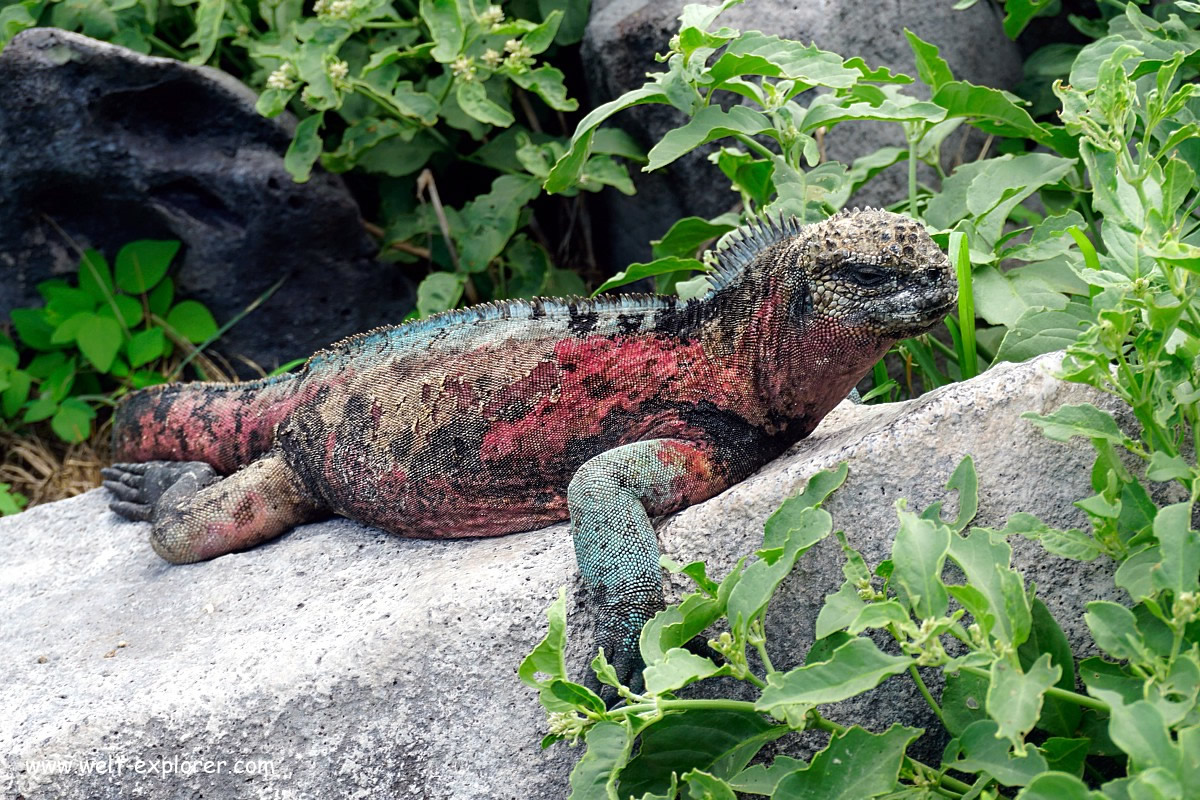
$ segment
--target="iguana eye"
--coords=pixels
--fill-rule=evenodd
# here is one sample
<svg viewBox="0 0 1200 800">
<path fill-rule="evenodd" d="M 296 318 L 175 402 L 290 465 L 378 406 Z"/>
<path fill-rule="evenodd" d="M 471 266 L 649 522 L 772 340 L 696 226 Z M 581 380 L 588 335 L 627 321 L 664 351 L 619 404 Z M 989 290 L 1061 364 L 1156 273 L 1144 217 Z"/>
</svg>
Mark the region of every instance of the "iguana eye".
<svg viewBox="0 0 1200 800">
<path fill-rule="evenodd" d="M 890 275 L 889 271 L 881 267 L 868 264 L 852 263 L 843 268 L 842 273 L 848 279 L 864 287 L 875 287 L 886 281 Z"/>
</svg>

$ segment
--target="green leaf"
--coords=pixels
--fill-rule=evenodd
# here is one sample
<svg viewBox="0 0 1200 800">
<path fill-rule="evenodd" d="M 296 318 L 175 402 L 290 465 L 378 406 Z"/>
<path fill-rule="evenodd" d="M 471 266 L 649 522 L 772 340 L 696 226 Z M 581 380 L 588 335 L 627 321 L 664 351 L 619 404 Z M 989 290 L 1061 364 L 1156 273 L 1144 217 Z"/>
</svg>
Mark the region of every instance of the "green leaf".
<svg viewBox="0 0 1200 800">
<path fill-rule="evenodd" d="M 646 151 L 633 137 L 623 130 L 618 128 L 600 128 L 595 130 L 591 144 L 591 152 L 622 156 L 627 159 L 642 163 L 646 162 Z"/>
<path fill-rule="evenodd" d="M 885 733 L 874 734 L 856 725 L 832 737 L 828 745 L 813 757 L 811 764 L 782 778 L 778 783 L 773 797 L 777 800 L 860 800 L 885 794 L 896 788 L 907 746 L 923 733 L 921 729 L 893 724 Z"/>
<path fill-rule="evenodd" d="M 991 720 L 983 720 L 970 725 L 963 734 L 948 745 L 943 760 L 944 765 L 967 773 L 986 772 L 1004 786 L 1022 786 L 1047 769 L 1047 762 L 1032 743 L 1018 744 L 1016 754 L 1010 751 L 1008 742 L 999 736 L 997 723 Z"/>
<path fill-rule="evenodd" d="M 847 699 L 873 688 L 887 678 L 905 671 L 914 661 L 910 657 L 885 654 L 870 640 L 865 638 L 854 638 L 834 651 L 830 660 L 796 668 L 786 673 L 772 673 L 768 675 L 768 687 L 764 689 L 755 706 L 757 710 L 769 713 L 777 719 L 785 720 L 794 728 L 802 728 L 808 711 L 818 705 Z"/>
<path fill-rule="evenodd" d="M 590 689 L 563 679 L 555 679 L 548 682 L 546 687 L 554 697 L 571 707 L 597 714 L 605 712 L 605 706 L 603 700 Z"/>
<path fill-rule="evenodd" d="M 168 276 L 150 291 L 147 298 L 147 304 L 151 313 L 160 316 L 164 316 L 168 313 L 174 298 L 174 281 Z"/>
<path fill-rule="evenodd" d="M 270 118 L 276 117 L 285 111 L 288 104 L 296 93 L 297 89 L 280 89 L 266 88 L 256 102 L 255 108 L 262 116 Z"/>
<path fill-rule="evenodd" d="M 1109 737 L 1130 757 L 1132 770 L 1142 770 L 1160 767 L 1177 775 L 1182 765 L 1181 751 L 1174 741 L 1160 712 L 1155 706 L 1143 699 L 1127 704 L 1119 693 L 1089 687 L 1092 694 L 1110 706 Z"/>
<path fill-rule="evenodd" d="M 28 398 L 33 379 L 26 371 L 14 370 L 7 374 L 8 386 L 0 394 L 0 409 L 5 417 L 11 419 L 16 417 L 20 409 Z"/>
<path fill-rule="evenodd" d="M 1046 13 L 1053 0 L 1005 0 L 1005 16 L 1003 22 L 1004 31 L 1010 39 L 1016 39 L 1034 17 Z"/>
<path fill-rule="evenodd" d="M 431 273 L 422 280 L 418 287 L 417 294 L 417 306 L 418 312 L 422 317 L 448 310 L 456 306 L 462 294 L 465 283 L 465 277 L 454 273 L 440 272 Z"/>
<path fill-rule="evenodd" d="M 21 31 L 37 26 L 39 17 L 46 4 L 46 0 L 25 0 L 0 9 L 0 49 Z"/>
<path fill-rule="evenodd" d="M 954 536 L 950 541 L 949 556 L 963 571 L 969 586 L 986 598 L 989 611 L 995 626 L 987 628 L 989 633 L 1008 645 L 1019 646 L 1028 636 L 1031 623 L 1031 614 L 1021 575 L 1010 568 L 1012 548 L 1000 534 L 981 528 L 973 528 L 967 537 Z"/>
<path fill-rule="evenodd" d="M 511 80 L 522 88 L 534 93 L 544 101 L 550 108 L 561 111 L 575 111 L 578 107 L 578 101 L 567 97 L 567 91 L 564 82 L 564 74 L 556 68 L 549 65 L 543 65 L 538 68 L 521 73 L 515 73 L 510 76 Z"/>
<path fill-rule="evenodd" d="M 433 58 L 440 63 L 450 63 L 458 57 L 463 48 L 465 29 L 459 14 L 459 8 L 456 0 L 420 0 L 419 7 L 420 17 L 428 28 L 436 45 L 432 51 Z"/>
<path fill-rule="evenodd" d="M 1040 307 L 1028 307 L 1008 329 L 997 352 L 996 361 L 1021 362 L 1042 354 L 1065 349 L 1076 342 L 1087 325 L 1095 320 L 1095 312 L 1088 303 L 1072 301 L 1065 308 L 1057 310 Z"/>
<path fill-rule="evenodd" d="M 0 516 L 6 516 L 19 513 L 28 502 L 28 498 L 18 492 L 13 492 L 11 484 L 5 483 L 0 483 Z M 0 11 L 0 24 L 3 20 L 3 13 Z"/>
<path fill-rule="evenodd" d="M 59 408 L 59 401 L 54 398 L 51 394 L 44 394 L 26 408 L 25 412 L 22 417 L 22 421 L 28 423 L 32 423 L 41 421 L 51 417 Z M 72 439 L 71 441 L 79 441 Z"/>
<path fill-rule="evenodd" d="M 898 503 L 897 511 L 900 521 L 900 528 L 893 541 L 892 558 L 894 569 L 890 582 L 917 618 L 922 620 L 944 616 L 948 609 L 949 597 L 940 576 L 953 534 L 946 526 L 922 519 L 910 512 L 904 511 L 902 505 Z"/>
<path fill-rule="evenodd" d="M 518 678 L 525 684 L 539 689 L 539 699 L 543 707 L 552 712 L 571 712 L 576 704 L 564 700 L 552 690 L 556 682 L 567 683 L 564 656 L 566 633 L 566 587 L 560 587 L 558 597 L 547 609 L 548 630 L 546 635 L 523 660 L 518 669 Z"/>
<path fill-rule="evenodd" d="M 1200 587 L 1200 534 L 1190 528 L 1192 505 L 1189 501 L 1166 506 L 1159 510 L 1153 521 L 1153 531 L 1160 544 L 1161 561 L 1153 571 L 1153 581 L 1156 588 L 1172 591 L 1177 599 L 1184 592 L 1196 592 Z"/>
<path fill-rule="evenodd" d="M 1030 670 L 1042 654 L 1047 654 L 1060 672 L 1056 687 L 1073 692 L 1076 686 L 1074 656 L 1069 642 L 1055 619 L 1041 600 L 1035 598 L 1031 607 L 1032 623 L 1029 636 L 1018 648 L 1018 656 L 1023 669 Z M 1050 696 L 1046 696 L 1037 726 L 1059 737 L 1069 737 L 1074 734 L 1080 722 L 1080 707 L 1073 703 Z"/>
<path fill-rule="evenodd" d="M 610 278 L 593 292 L 593 297 L 617 287 L 626 285 L 650 277 L 673 274 L 682 271 L 696 271 L 707 273 L 707 269 L 702 262 L 694 258 L 682 258 L 675 255 L 659 258 L 647 263 L 635 263 Z"/>
<path fill-rule="evenodd" d="M 534 54 L 539 54 L 543 52 L 554 43 L 559 27 L 563 20 L 563 11 L 557 9 L 550 12 L 538 26 L 523 37 L 523 44 Z"/>
<path fill-rule="evenodd" d="M 712 598 L 703 593 L 688 594 L 679 605 L 669 607 L 657 613 L 644 627 L 640 639 L 640 651 L 646 663 L 654 663 L 664 658 L 669 649 L 683 646 L 721 616 L 725 609 L 725 600 L 740 577 L 742 561 L 723 581 L 717 598 Z"/>
<path fill-rule="evenodd" d="M 856 620 L 867 605 L 859 595 L 854 583 L 846 581 L 836 593 L 826 595 L 824 603 L 818 615 L 815 632 L 816 639 L 821 640 L 833 633 L 843 630 Z"/>
<path fill-rule="evenodd" d="M 611 186 L 627 195 L 633 195 L 636 190 L 625 166 L 617 162 L 607 155 L 591 155 L 585 165 L 579 179 L 579 187 L 588 191 L 599 191 L 605 186 Z"/>
<path fill-rule="evenodd" d="M 799 46 L 796 42 L 755 31 L 748 31 L 728 43 L 722 54 L 708 70 L 714 86 L 741 75 L 757 75 L 790 79 L 796 82 L 793 93 L 816 86 L 840 89 L 852 88 L 863 75 L 858 68 L 849 66 L 836 54 L 818 49 L 815 45 Z"/>
<path fill-rule="evenodd" d="M 966 455 L 958 464 L 946 484 L 945 489 L 958 492 L 958 501 L 959 509 L 954 521 L 946 524 L 955 532 L 962 532 L 976 515 L 978 510 L 978 480 L 971 455 Z M 938 500 L 921 514 L 922 518 L 935 522 L 942 522 L 941 514 L 942 502 Z"/>
<path fill-rule="evenodd" d="M 490 98 L 484 84 L 477 81 L 458 79 L 456 83 L 455 95 L 459 105 L 463 111 L 478 121 L 503 128 L 510 126 L 514 123 L 515 119 L 511 111 L 501 106 Z"/>
<path fill-rule="evenodd" d="M 813 474 L 806 483 L 804 490 L 798 494 L 785 500 L 780 506 L 764 523 L 764 540 L 759 555 L 770 561 L 774 560 L 770 554 L 763 551 L 778 550 L 781 554 L 788 535 L 807 521 L 805 510 L 817 508 L 835 491 L 843 485 L 848 474 L 848 462 L 842 461 L 835 470 L 821 470 Z"/>
<path fill-rule="evenodd" d="M 108 263 L 104 256 L 100 251 L 93 249 L 84 250 L 79 266 L 79 288 L 86 292 L 97 302 L 103 302 L 113 295 L 114 285 L 112 273 Z"/>
<path fill-rule="evenodd" d="M 1003 91 L 989 87 L 977 86 L 965 81 L 951 81 L 940 86 L 933 96 L 933 102 L 946 109 L 948 116 L 961 116 L 970 118 L 972 125 L 988 133 L 1007 137 L 1028 138 L 1065 156 L 1074 157 L 1077 148 L 1076 139 L 1060 127 L 1037 124 L 1028 112 L 1009 99 Z"/>
<path fill-rule="evenodd" d="M 1087 604 L 1085 620 L 1097 645 L 1114 658 L 1135 660 L 1139 659 L 1144 651 L 1144 644 L 1133 613 L 1128 609 L 1118 604 L 1106 601 L 1092 601 Z"/>
<path fill-rule="evenodd" d="M 214 53 L 220 33 L 222 20 L 224 20 L 226 4 L 225 0 L 199 0 L 195 14 L 195 30 L 183 44 L 198 44 L 198 50 L 188 61 L 193 64 L 206 64 Z"/>
<path fill-rule="evenodd" d="M 1054 771 L 1064 772 L 1077 776 L 1083 775 L 1085 759 L 1090 749 L 1091 743 L 1089 738 L 1079 738 L 1051 737 L 1044 742 L 1039 749 L 1047 760 L 1048 768 Z"/>
<path fill-rule="evenodd" d="M 155 327 L 133 334 L 127 343 L 126 350 L 131 367 L 139 367 L 151 362 L 163 356 L 166 344 L 163 329 Z"/>
<path fill-rule="evenodd" d="M 688 797 L 692 800 L 738 800 L 732 788 L 723 780 L 707 773 L 695 769 L 682 776 L 688 785 Z"/>
<path fill-rule="evenodd" d="M 51 420 L 51 428 L 59 438 L 66 442 L 76 443 L 86 440 L 91 432 L 91 422 L 97 413 L 85 402 L 76 398 L 66 398 L 60 405 Z"/>
<path fill-rule="evenodd" d="M 118 287 L 131 294 L 140 294 L 148 291 L 162 280 L 180 247 L 180 242 L 173 240 L 142 240 L 129 243 L 121 248 L 117 256 L 115 266 L 115 280 Z"/>
<path fill-rule="evenodd" d="M 168 314 L 166 321 L 169 326 L 193 344 L 203 344 L 217 333 L 218 327 L 210 311 L 198 301 L 186 300 L 175 305 Z"/>
<path fill-rule="evenodd" d="M 1059 772 L 1047 772 L 1034 777 L 1017 796 L 1017 800 L 1105 800 L 1105 795 L 1090 790 L 1084 782 L 1075 776 Z"/>
<path fill-rule="evenodd" d="M 932 103 L 920 101 L 902 95 L 892 98 L 887 98 L 876 104 L 865 102 L 842 105 L 831 104 L 814 105 L 804 117 L 800 130 L 807 132 L 823 126 L 832 126 L 844 121 L 857 120 L 873 120 L 897 122 L 918 122 L 935 123 L 944 120 L 945 110 Z"/>
<path fill-rule="evenodd" d="M 97 316 L 104 317 L 118 322 L 127 330 L 141 323 L 143 316 L 143 309 L 141 303 L 135 298 L 122 294 L 117 294 L 112 299 L 111 304 L 102 304 L 97 311 Z"/>
<path fill-rule="evenodd" d="M 669 716 L 645 730 L 641 737 L 638 753 L 621 773 L 619 797 L 640 797 L 645 793 L 660 793 L 669 789 L 671 773 L 682 774 L 693 769 L 701 769 L 726 780 L 742 771 L 745 766 L 764 745 L 788 733 L 788 727 L 770 723 L 759 713 L 719 709 L 705 710 L 697 709 Z"/>
<path fill-rule="evenodd" d="M 726 612 L 735 635 L 745 632 L 752 621 L 763 613 L 780 582 L 790 573 L 796 562 L 807 550 L 827 536 L 832 530 L 832 519 L 826 510 L 816 508 L 807 508 L 801 512 L 795 523 L 788 531 L 785 539 L 774 558 L 768 558 L 764 552 L 759 554 L 763 557 L 748 566 L 728 596 Z"/>
<path fill-rule="evenodd" d="M 1154 573 L 1160 565 L 1161 559 L 1160 549 L 1155 545 L 1137 551 L 1125 559 L 1118 568 L 1114 580 L 1115 584 L 1126 591 L 1133 600 L 1138 601 L 1148 598 L 1156 593 L 1154 586 Z"/>
<path fill-rule="evenodd" d="M 947 63 L 939 54 L 939 48 L 921 39 L 908 28 L 904 28 L 904 33 L 913 52 L 917 67 L 919 78 L 934 92 L 955 79 Z"/>
<path fill-rule="evenodd" d="M 941 698 L 941 705 L 946 728 L 953 736 L 960 736 L 973 723 L 986 719 L 986 696 L 989 684 L 986 678 L 960 671 L 954 674 L 948 674 Z"/>
<path fill-rule="evenodd" d="M 1045 653 L 1026 672 L 1009 662 L 1002 660 L 995 661 L 990 672 L 990 683 L 987 696 L 987 710 L 989 715 L 999 726 L 996 736 L 1006 738 L 1018 749 L 1022 748 L 1023 738 L 1035 725 L 1040 715 L 1045 691 L 1057 683 L 1063 671 L 1051 662 L 1051 654 Z"/>
<path fill-rule="evenodd" d="M 615 795 L 617 781 L 629 758 L 634 736 L 628 725 L 609 721 L 600 721 L 590 728 L 586 736 L 586 751 L 571 773 L 570 778 L 571 792 L 567 800 L 611 800 Z"/>
<path fill-rule="evenodd" d="M 569 45 L 579 42 L 583 37 L 589 15 L 591 4 L 590 0 L 538 0 L 538 8 L 544 19 L 551 10 L 561 10 L 564 16 L 554 40 L 557 45 Z"/>
<path fill-rule="evenodd" d="M 747 768 L 729 780 L 730 785 L 737 791 L 745 793 L 770 796 L 774 794 L 778 784 L 785 776 L 808 766 L 804 761 L 785 755 L 777 755 L 769 767 L 759 764 Z"/>
<path fill-rule="evenodd" d="M 319 131 L 323 123 L 324 112 L 320 111 L 298 122 L 293 139 L 285 153 L 284 166 L 296 183 L 305 183 L 310 179 L 312 169 L 321 153 L 324 145 Z"/>
<path fill-rule="evenodd" d="M 694 258 L 701 246 L 735 229 L 736 225 L 706 220 L 699 217 L 691 216 L 678 219 L 659 240 L 652 241 L 652 252 L 655 259 L 671 256 L 683 258 Z"/>
<path fill-rule="evenodd" d="M 1126 438 L 1110 413 L 1100 410 L 1089 402 L 1075 405 L 1065 405 L 1048 415 L 1039 415 L 1033 412 L 1027 412 L 1021 415 L 1041 428 L 1048 438 L 1058 441 L 1067 441 L 1074 436 L 1083 436 L 1093 439 L 1103 439 L 1118 444 L 1124 444 Z"/>
<path fill-rule="evenodd" d="M 547 193 L 560 193 L 573 186 L 586 163 L 595 130 L 604 120 L 623 109 L 646 103 L 668 103 L 664 91 L 657 84 L 647 84 L 598 107 L 587 114 L 578 124 L 570 142 L 570 147 L 555 165 L 544 184 Z"/>
<path fill-rule="evenodd" d="M 86 322 L 96 317 L 92 311 L 80 311 L 73 314 L 56 326 L 50 340 L 52 344 L 60 345 L 74 342 L 79 328 Z"/>
<path fill-rule="evenodd" d="M 16 308 L 9 313 L 9 318 L 22 342 L 36 350 L 50 350 L 54 348 L 51 338 L 55 329 L 47 320 L 45 309 L 30 309 Z"/>
<path fill-rule="evenodd" d="M 883 628 L 893 625 L 903 626 L 909 622 L 909 615 L 905 607 L 895 599 L 865 604 L 853 621 L 847 628 L 847 632 L 852 635 L 856 635 L 870 628 Z"/>
<path fill-rule="evenodd" d="M 417 120 L 425 125 L 430 126 L 436 123 L 439 107 L 437 99 L 429 93 L 415 90 L 412 81 L 398 81 L 393 88 L 389 98 L 399 112 L 403 115 Z"/>
<path fill-rule="evenodd" d="M 644 671 L 646 694 L 657 695 L 673 692 L 693 682 L 720 674 L 728 674 L 728 666 L 718 666 L 710 659 L 690 652 L 681 648 L 673 648 L 665 653 L 665 659 L 646 667 Z"/>
<path fill-rule="evenodd" d="M 668 131 L 648 154 L 648 163 L 644 170 L 648 172 L 663 167 L 696 148 L 714 140 L 737 134 L 748 135 L 771 133 L 777 136 L 770 120 L 763 114 L 747 107 L 738 105 L 726 111 L 717 106 L 708 106 L 700 110 L 684 126 Z"/>
<path fill-rule="evenodd" d="M 458 248 L 461 268 L 469 272 L 479 272 L 487 269 L 489 265 L 503 250 L 515 233 L 522 209 L 542 192 L 536 178 L 523 175 L 502 175 L 493 181 L 490 191 L 465 204 L 459 216 L 466 223 L 463 229 L 454 233 Z"/>
<path fill-rule="evenodd" d="M 99 372 L 107 374 L 123 342 L 122 327 L 112 319 L 99 316 L 93 316 L 80 325 L 75 337 L 78 348 Z"/>
</svg>

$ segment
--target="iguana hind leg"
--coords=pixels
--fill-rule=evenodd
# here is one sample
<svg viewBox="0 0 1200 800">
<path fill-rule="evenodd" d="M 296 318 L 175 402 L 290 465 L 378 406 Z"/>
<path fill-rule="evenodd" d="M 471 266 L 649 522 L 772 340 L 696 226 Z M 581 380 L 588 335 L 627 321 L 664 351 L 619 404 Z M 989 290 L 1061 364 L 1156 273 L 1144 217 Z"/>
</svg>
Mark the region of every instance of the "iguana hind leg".
<svg viewBox="0 0 1200 800">
<path fill-rule="evenodd" d="M 715 495 L 730 483 L 726 472 L 717 468 L 709 446 L 675 439 L 658 439 L 616 447 L 585 462 L 568 486 L 568 500 L 577 562 L 596 614 L 596 639 L 623 682 L 640 692 L 642 679 L 638 641 L 642 625 L 664 607 L 658 543 L 650 517 L 670 513 Z"/>
<path fill-rule="evenodd" d="M 149 462 L 141 464 L 116 464 L 104 471 L 105 485 L 118 498 L 109 505 L 114 512 L 131 519 L 152 521 L 151 544 L 158 555 L 173 563 L 190 563 L 253 547 L 298 525 L 321 516 L 321 508 L 300 489 L 297 477 L 276 449 L 229 476 L 221 479 L 208 465 L 197 462 Z"/>
</svg>

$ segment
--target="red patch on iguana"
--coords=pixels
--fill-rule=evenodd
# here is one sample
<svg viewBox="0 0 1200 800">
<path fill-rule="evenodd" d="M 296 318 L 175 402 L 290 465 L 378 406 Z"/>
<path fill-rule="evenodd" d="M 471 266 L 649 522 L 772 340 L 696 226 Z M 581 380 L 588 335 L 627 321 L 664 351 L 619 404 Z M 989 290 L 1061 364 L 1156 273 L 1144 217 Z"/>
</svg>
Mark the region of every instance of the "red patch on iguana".
<svg viewBox="0 0 1200 800">
<path fill-rule="evenodd" d="M 748 405 L 742 394 L 729 388 L 746 384 L 744 376 L 735 376 L 733 367 L 712 365 L 699 341 L 682 342 L 668 337 L 645 336 L 611 337 L 598 335 L 582 339 L 567 338 L 554 344 L 554 362 L 544 362 L 526 378 L 513 384 L 501 397 L 514 390 L 526 398 L 537 398 L 523 415 L 515 419 L 497 419 L 487 411 L 499 409 L 495 403 L 484 409 L 490 423 L 480 451 L 484 462 L 511 456 L 545 458 L 548 452 L 563 453 L 571 442 L 603 434 L 606 420 L 615 414 L 641 418 L 623 433 L 622 442 L 685 434 L 687 426 L 669 411 L 646 413 L 643 404 L 665 398 L 692 406 L 705 399 L 720 408 L 740 410 Z"/>
</svg>

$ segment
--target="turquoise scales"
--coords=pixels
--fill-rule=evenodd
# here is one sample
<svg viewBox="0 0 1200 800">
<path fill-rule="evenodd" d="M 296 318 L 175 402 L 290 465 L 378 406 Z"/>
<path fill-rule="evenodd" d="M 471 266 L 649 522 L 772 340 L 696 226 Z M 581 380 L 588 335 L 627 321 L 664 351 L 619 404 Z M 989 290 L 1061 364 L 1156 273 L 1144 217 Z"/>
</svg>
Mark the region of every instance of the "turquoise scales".
<svg viewBox="0 0 1200 800">
<path fill-rule="evenodd" d="M 406 536 L 441 538 L 508 534 L 570 518 L 580 571 L 597 613 L 597 638 L 625 681 L 638 676 L 637 631 L 662 604 L 657 542 L 650 520 L 711 497 L 747 476 L 809 433 L 896 339 L 930 330 L 956 300 L 956 286 L 947 260 L 918 224 L 898 215 L 871 209 L 844 212 L 816 225 L 763 222 L 739 230 L 720 254 L 711 292 L 697 302 L 650 296 L 500 302 L 351 337 L 316 355 L 296 374 L 251 384 L 176 384 L 133 393 L 117 410 L 114 450 L 123 462 L 105 472 L 116 512 L 152 522 L 151 541 L 158 554 L 173 562 L 197 561 L 252 546 L 305 521 L 336 513 Z"/>
</svg>

